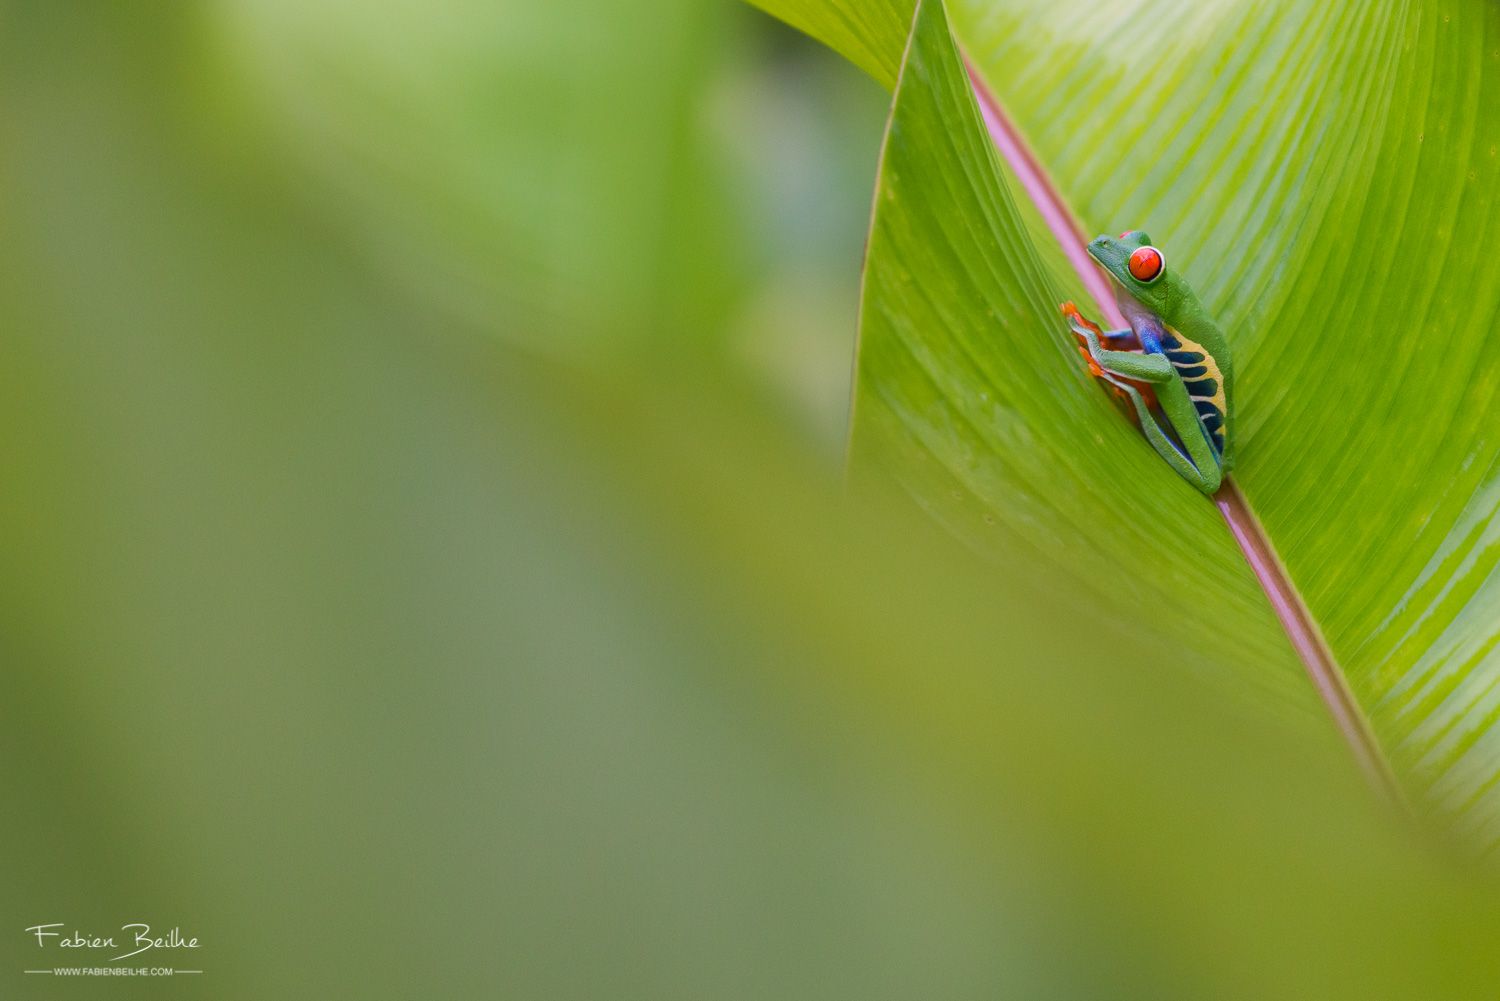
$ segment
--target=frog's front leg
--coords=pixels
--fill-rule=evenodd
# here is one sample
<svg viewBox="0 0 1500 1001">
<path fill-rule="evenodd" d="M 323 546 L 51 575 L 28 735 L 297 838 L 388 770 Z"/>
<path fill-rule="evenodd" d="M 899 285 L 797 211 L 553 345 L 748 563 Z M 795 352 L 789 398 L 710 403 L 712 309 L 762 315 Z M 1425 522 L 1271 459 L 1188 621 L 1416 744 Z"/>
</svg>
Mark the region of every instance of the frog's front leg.
<svg viewBox="0 0 1500 1001">
<path fill-rule="evenodd" d="M 1103 343 L 1117 349 L 1139 349 L 1140 343 L 1134 331 L 1128 328 L 1111 331 L 1103 331 L 1098 325 L 1084 317 L 1071 300 L 1061 304 L 1061 311 L 1068 321 L 1073 332 L 1082 344 L 1087 334 L 1092 333 Z"/>
<path fill-rule="evenodd" d="M 1091 339 L 1096 349 L 1101 341 L 1115 348 L 1139 350 L 1140 343 L 1131 329 L 1105 332 L 1096 324 L 1084 317 L 1071 300 L 1061 304 L 1061 311 L 1066 318 L 1091 376 L 1105 380 L 1105 372 L 1092 356 L 1090 346 Z"/>
<path fill-rule="evenodd" d="M 1180 376 L 1168 358 L 1160 354 L 1111 351 L 1102 348 L 1096 335 L 1089 330 L 1082 335 L 1088 343 L 1088 352 L 1093 362 L 1109 375 L 1152 384 L 1163 413 L 1181 445 L 1168 438 L 1155 419 L 1142 415 L 1141 426 L 1152 446 L 1165 461 L 1202 492 L 1211 495 L 1219 489 L 1223 476 L 1220 456 L 1209 440 L 1194 404 Z M 1139 415 L 1143 405 L 1132 389 L 1134 404 Z M 1110 379 L 1111 384 L 1120 385 L 1116 379 Z"/>
<path fill-rule="evenodd" d="M 1094 364 L 1106 371 L 1127 378 L 1154 384 L 1166 383 L 1175 377 L 1175 368 L 1164 355 L 1104 349 L 1100 342 L 1101 335 L 1095 330 L 1087 329 L 1079 330 L 1075 328 L 1075 333 L 1085 341 L 1087 353 Z"/>
</svg>

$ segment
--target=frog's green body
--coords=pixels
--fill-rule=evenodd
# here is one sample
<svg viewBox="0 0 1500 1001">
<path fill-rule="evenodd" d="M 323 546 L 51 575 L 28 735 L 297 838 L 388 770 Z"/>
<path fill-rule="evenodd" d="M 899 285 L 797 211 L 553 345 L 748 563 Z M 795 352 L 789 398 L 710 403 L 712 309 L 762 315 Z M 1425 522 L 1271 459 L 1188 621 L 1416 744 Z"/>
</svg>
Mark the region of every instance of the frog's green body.
<svg viewBox="0 0 1500 1001">
<path fill-rule="evenodd" d="M 1113 276 L 1117 300 L 1131 328 L 1103 333 L 1066 305 L 1065 310 L 1097 373 L 1131 400 L 1149 442 L 1172 467 L 1207 495 L 1217 491 L 1233 462 L 1233 371 L 1229 348 L 1222 331 L 1181 276 L 1166 267 L 1164 258 L 1143 232 L 1133 231 L 1118 238 L 1101 236 L 1090 243 L 1087 251 Z M 1147 383 L 1154 392 L 1153 403 L 1133 383 Z M 1124 346 L 1126 350 L 1108 349 L 1105 344 Z M 1143 281 L 1137 270 L 1150 277 Z"/>
</svg>

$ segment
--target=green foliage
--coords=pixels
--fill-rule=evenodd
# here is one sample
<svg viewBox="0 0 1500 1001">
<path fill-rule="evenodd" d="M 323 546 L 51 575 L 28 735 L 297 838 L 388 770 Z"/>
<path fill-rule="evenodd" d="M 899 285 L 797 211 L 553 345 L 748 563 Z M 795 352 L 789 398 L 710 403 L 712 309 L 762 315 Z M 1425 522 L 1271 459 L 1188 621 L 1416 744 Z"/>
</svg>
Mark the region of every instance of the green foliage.
<svg viewBox="0 0 1500 1001">
<path fill-rule="evenodd" d="M 865 2 L 848 2 L 844 0 L 810 3 L 799 0 L 752 0 L 756 5 L 802 30 L 840 52 L 888 88 L 893 86 L 897 77 L 914 7 L 912 0 L 869 0 Z"/>
<path fill-rule="evenodd" d="M 654 0 L 650 17 L 626 0 L 597 0 L 588 18 L 564 19 L 527 3 L 457 0 L 437 15 L 424 0 L 393 0 L 372 17 L 361 2 L 238 1 L 215 6 L 203 19 L 221 53 L 229 113 L 259 115 L 280 157 L 366 245 L 393 279 L 419 292 L 458 319 L 578 360 L 615 358 L 647 343 L 655 352 L 667 331 L 693 330 L 670 347 L 690 351 L 724 327 L 717 322 L 739 290 L 730 286 L 738 249 L 733 228 L 699 224 L 723 216 L 723 192 L 714 182 L 692 87 L 710 72 L 711 41 L 722 31 L 723 12 L 691 0 Z"/>
</svg>

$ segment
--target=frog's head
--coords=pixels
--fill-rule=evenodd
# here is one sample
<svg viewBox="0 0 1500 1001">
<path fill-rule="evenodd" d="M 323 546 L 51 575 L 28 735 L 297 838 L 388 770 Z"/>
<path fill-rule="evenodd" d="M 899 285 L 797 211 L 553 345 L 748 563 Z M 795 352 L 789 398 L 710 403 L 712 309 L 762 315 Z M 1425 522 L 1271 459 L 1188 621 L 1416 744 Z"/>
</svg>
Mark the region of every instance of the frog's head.
<svg viewBox="0 0 1500 1001">
<path fill-rule="evenodd" d="M 1160 316 L 1170 317 L 1191 293 L 1178 275 L 1168 267 L 1164 254 L 1154 246 L 1145 231 L 1133 230 L 1116 237 L 1100 235 L 1087 246 L 1088 253 L 1108 271 L 1118 285 L 1133 298 Z"/>
</svg>

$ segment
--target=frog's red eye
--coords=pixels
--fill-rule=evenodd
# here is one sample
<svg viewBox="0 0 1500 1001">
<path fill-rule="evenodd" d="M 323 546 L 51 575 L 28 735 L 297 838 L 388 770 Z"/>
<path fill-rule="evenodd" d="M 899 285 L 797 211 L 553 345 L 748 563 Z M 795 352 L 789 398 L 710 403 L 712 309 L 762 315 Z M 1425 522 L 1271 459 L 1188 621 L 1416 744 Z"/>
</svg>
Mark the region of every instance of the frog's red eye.
<svg viewBox="0 0 1500 1001">
<path fill-rule="evenodd" d="M 1129 256 L 1128 267 L 1131 275 L 1137 280 L 1143 283 L 1151 283 L 1158 279 L 1164 270 L 1164 259 L 1159 250 L 1150 246 L 1145 246 L 1137 249 Z"/>
</svg>

